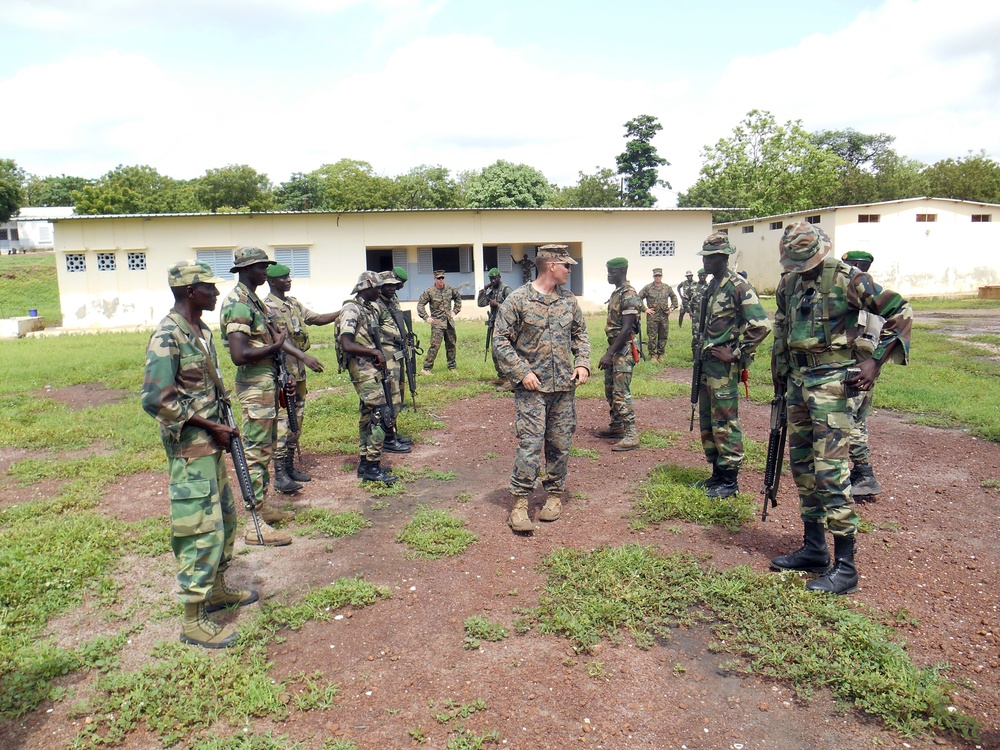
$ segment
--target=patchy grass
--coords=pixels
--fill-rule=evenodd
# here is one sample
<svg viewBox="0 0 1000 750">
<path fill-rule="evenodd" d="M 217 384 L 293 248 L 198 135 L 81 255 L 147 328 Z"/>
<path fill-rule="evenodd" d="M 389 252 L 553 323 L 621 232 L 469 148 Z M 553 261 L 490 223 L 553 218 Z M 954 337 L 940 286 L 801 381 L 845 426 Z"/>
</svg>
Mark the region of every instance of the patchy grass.
<svg viewBox="0 0 1000 750">
<path fill-rule="evenodd" d="M 753 517 L 756 502 L 752 495 L 742 492 L 735 496 L 722 499 L 708 498 L 703 489 L 691 487 L 692 483 L 706 479 L 708 475 L 707 471 L 666 464 L 655 467 L 639 490 L 639 496 L 633 506 L 633 515 L 630 524 L 632 528 L 640 529 L 669 520 L 680 519 L 704 525 L 718 525 L 728 530 L 736 530 Z"/>
<path fill-rule="evenodd" d="M 296 513 L 296 534 L 308 534 L 317 532 L 325 536 L 338 538 L 352 535 L 372 525 L 358 511 L 351 511 L 336 513 L 324 508 L 308 508 Z"/>
<path fill-rule="evenodd" d="M 498 623 L 493 623 L 481 616 L 471 616 L 464 621 L 465 637 L 463 647 L 470 650 L 479 648 L 482 640 L 493 642 L 500 641 L 508 636 L 508 630 Z"/>
<path fill-rule="evenodd" d="M 413 555 L 433 559 L 459 554 L 479 538 L 473 533 L 464 529 L 465 522 L 446 511 L 433 509 L 426 505 L 419 505 L 413 518 L 397 536 L 397 541 L 405 544 Z"/>
</svg>

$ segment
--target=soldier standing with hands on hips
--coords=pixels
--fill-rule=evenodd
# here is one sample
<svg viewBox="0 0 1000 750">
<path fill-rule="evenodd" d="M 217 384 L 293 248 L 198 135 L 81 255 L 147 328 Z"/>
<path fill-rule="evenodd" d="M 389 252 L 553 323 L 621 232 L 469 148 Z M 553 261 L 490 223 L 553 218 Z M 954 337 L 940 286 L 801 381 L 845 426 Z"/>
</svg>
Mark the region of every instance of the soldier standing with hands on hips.
<svg viewBox="0 0 1000 750">
<path fill-rule="evenodd" d="M 678 300 L 671 286 L 662 282 L 662 268 L 653 268 L 653 282 L 643 287 L 639 294 L 640 300 L 646 302 L 648 354 L 655 361 L 660 363 L 668 341 L 670 312 L 678 307 Z"/>
<path fill-rule="evenodd" d="M 421 374 L 430 375 L 443 338 L 445 344 L 448 370 L 457 370 L 457 341 L 454 318 L 461 310 L 462 302 L 461 296 L 456 289 L 445 283 L 445 271 L 439 270 L 434 272 L 434 285 L 425 290 L 418 299 L 417 314 L 432 327 L 431 342 L 425 358 Z M 429 315 L 426 309 L 430 306 Z"/>
</svg>

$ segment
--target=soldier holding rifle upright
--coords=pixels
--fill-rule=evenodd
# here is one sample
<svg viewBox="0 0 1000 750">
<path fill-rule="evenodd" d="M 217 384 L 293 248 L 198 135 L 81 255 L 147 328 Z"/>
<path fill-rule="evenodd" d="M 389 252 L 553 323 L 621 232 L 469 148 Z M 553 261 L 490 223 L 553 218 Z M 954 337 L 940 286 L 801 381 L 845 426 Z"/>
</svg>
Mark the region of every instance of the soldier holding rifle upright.
<svg viewBox="0 0 1000 750">
<path fill-rule="evenodd" d="M 501 386 L 505 383 L 505 379 L 500 369 L 496 354 L 492 347 L 492 338 L 498 309 L 511 293 L 510 287 L 503 283 L 500 272 L 497 268 L 493 268 L 488 271 L 489 284 L 479 291 L 477 301 L 479 307 L 489 306 L 486 324 L 487 330 L 486 351 L 491 354 L 497 375 L 495 385 Z"/>
</svg>

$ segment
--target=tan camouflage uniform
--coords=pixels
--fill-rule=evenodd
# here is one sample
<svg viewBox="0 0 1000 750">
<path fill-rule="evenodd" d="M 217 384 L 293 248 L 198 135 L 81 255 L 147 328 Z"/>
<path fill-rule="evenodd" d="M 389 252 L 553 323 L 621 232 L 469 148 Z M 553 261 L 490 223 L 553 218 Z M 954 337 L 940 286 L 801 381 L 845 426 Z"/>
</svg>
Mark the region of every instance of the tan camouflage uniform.
<svg viewBox="0 0 1000 750">
<path fill-rule="evenodd" d="M 381 409 L 387 408 L 382 385 L 382 378 L 387 376 L 376 368 L 374 359 L 345 353 L 350 376 L 360 401 L 359 436 L 359 459 L 379 463 L 385 438 L 385 431 L 381 415 Z M 369 348 L 375 348 L 373 331 L 378 325 L 378 312 L 375 306 L 367 304 L 360 296 L 345 302 L 338 320 L 338 338 L 343 334 L 351 334 L 358 345 Z"/>
<path fill-rule="evenodd" d="M 463 303 L 458 290 L 446 284 L 441 290 L 433 286 L 425 290 L 418 299 L 417 312 L 420 318 L 426 322 L 428 318 L 427 307 L 430 306 L 430 313 L 429 317 L 433 318 L 431 342 L 423 363 L 423 370 L 431 370 L 443 340 L 445 344 L 448 368 L 454 370 L 457 366 L 457 339 L 452 313 L 456 315 L 460 312 Z"/>
<path fill-rule="evenodd" d="M 640 301 L 645 301 L 647 309 L 654 310 L 653 315 L 647 317 L 647 350 L 650 356 L 662 356 L 668 343 L 670 311 L 678 307 L 678 300 L 671 286 L 662 282 L 658 285 L 652 282 L 643 287 L 638 294 Z"/>
</svg>

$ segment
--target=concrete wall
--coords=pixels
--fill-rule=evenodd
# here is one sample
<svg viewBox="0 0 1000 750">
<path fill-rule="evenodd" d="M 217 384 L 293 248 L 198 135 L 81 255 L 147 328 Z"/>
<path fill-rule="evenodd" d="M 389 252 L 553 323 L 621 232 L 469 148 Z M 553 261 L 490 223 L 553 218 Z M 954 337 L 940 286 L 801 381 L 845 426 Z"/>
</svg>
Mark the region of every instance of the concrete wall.
<svg viewBox="0 0 1000 750">
<path fill-rule="evenodd" d="M 596 309 L 604 304 L 612 290 L 606 280 L 606 260 L 621 255 L 632 261 L 630 277 L 639 288 L 650 279 L 652 267 L 663 267 L 665 280 L 676 285 L 699 260 L 695 254 L 711 230 L 710 210 L 487 210 L 466 209 L 454 211 L 184 215 L 73 217 L 56 220 L 57 269 L 64 328 L 93 329 L 154 325 L 173 304 L 165 280 L 167 268 L 176 261 L 195 257 L 199 250 L 229 252 L 245 244 L 263 247 L 273 258 L 276 248 L 308 248 L 310 267 L 309 278 L 293 278 L 292 294 L 320 313 L 339 308 L 367 264 L 367 250 L 393 250 L 395 257 L 405 257 L 410 279 L 401 297 L 413 301 L 432 283 L 432 269 L 420 264 L 421 250 L 438 247 L 468 247 L 471 263 L 465 273 L 449 274 L 448 282 L 473 296 L 486 282 L 483 248 L 494 246 L 518 260 L 525 251 L 532 257 L 537 246 L 555 242 L 568 245 L 580 265 L 574 267 L 570 285 L 585 308 Z M 640 242 L 669 240 L 674 242 L 674 257 L 640 255 Z M 521 284 L 520 267 L 505 264 L 504 278 L 513 288 Z M 479 317 L 486 313 L 472 299 L 464 303 L 463 317 Z M 68 258 L 83 255 L 87 269 L 71 273 Z M 129 268 L 128 253 L 143 254 L 145 268 Z M 99 256 L 114 259 L 115 269 L 98 270 Z M 225 292 L 231 287 L 228 282 L 219 286 Z"/>
</svg>

